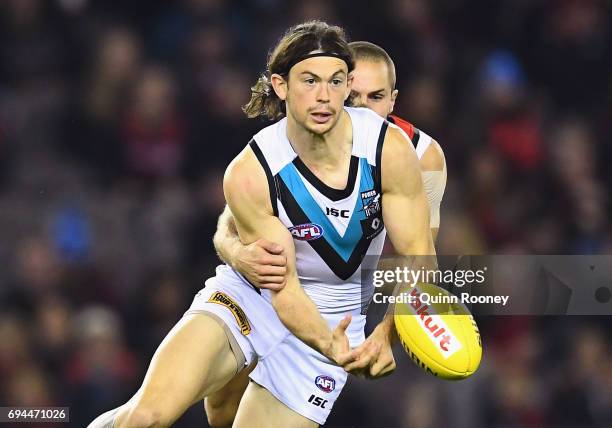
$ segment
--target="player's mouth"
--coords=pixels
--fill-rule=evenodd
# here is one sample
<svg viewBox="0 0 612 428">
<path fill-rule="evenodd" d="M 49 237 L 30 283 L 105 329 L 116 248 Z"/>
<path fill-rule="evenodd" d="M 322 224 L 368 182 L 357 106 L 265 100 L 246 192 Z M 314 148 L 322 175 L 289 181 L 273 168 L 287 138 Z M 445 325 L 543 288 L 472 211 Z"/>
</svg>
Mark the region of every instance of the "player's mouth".
<svg viewBox="0 0 612 428">
<path fill-rule="evenodd" d="M 314 121 L 320 124 L 323 124 L 328 122 L 333 116 L 334 115 L 330 112 L 326 111 L 315 111 L 317 112 L 312 112 L 311 115 Z"/>
</svg>

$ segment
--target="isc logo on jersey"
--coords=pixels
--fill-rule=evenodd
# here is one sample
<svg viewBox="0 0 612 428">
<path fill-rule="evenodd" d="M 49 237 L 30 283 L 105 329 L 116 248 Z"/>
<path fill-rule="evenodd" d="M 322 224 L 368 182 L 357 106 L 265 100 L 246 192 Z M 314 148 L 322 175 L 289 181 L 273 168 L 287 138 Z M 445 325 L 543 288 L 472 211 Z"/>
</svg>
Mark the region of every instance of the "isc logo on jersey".
<svg viewBox="0 0 612 428">
<path fill-rule="evenodd" d="M 312 240 L 317 239 L 323 236 L 323 229 L 320 225 L 313 223 L 307 223 L 290 227 L 289 230 L 293 237 L 298 240 L 304 241 L 308 241 Z"/>
<path fill-rule="evenodd" d="M 331 393 L 335 388 L 335 380 L 332 378 L 328 376 L 322 375 L 320 375 L 316 377 L 315 381 L 315 385 L 321 390 L 327 393 Z"/>
</svg>

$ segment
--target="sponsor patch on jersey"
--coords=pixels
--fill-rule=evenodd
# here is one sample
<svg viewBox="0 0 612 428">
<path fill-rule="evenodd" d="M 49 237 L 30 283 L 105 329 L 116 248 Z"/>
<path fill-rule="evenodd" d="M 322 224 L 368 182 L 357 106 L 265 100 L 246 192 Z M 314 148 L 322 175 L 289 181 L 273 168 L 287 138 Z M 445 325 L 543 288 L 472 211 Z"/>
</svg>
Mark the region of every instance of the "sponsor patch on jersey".
<svg viewBox="0 0 612 428">
<path fill-rule="evenodd" d="M 363 211 L 365 215 L 365 219 L 361 220 L 362 230 L 365 237 L 369 240 L 379 235 L 383 229 L 383 224 L 381 216 L 381 210 L 380 195 L 374 188 L 360 193 L 362 205 L 361 211 Z"/>
<path fill-rule="evenodd" d="M 315 385 L 321 390 L 327 393 L 331 393 L 335 388 L 335 380 L 331 377 L 324 375 L 320 375 L 316 377 L 315 381 Z"/>
<path fill-rule="evenodd" d="M 365 192 L 361 192 L 361 199 L 363 207 L 362 210 L 365 214 L 366 218 L 369 218 L 376 215 L 380 212 L 380 194 L 375 190 L 373 189 Z"/>
<path fill-rule="evenodd" d="M 317 239 L 322 237 L 324 232 L 322 227 L 320 225 L 313 223 L 306 223 L 290 227 L 289 230 L 293 237 L 298 240 L 304 241 L 308 241 Z"/>
<path fill-rule="evenodd" d="M 231 298 L 223 292 L 217 291 L 212 294 L 208 301 L 209 302 L 221 305 L 227 307 L 231 311 L 235 318 L 240 328 L 243 335 L 248 335 L 251 331 L 251 327 L 248 319 L 246 315 L 239 305 Z"/>
</svg>

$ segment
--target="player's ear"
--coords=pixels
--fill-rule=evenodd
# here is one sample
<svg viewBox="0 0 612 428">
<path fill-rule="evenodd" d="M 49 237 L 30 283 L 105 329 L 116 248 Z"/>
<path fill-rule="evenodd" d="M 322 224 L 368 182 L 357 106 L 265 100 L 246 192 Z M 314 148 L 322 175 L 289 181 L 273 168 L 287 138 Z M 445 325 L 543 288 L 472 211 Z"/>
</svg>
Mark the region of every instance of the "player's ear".
<svg viewBox="0 0 612 428">
<path fill-rule="evenodd" d="M 399 91 L 396 89 L 392 91 L 390 99 L 390 109 L 389 113 L 390 115 L 393 111 L 397 97 Z"/>
<path fill-rule="evenodd" d="M 353 77 L 353 73 L 351 72 L 350 72 L 347 77 L 347 84 L 346 93 L 344 99 L 346 101 L 348 100 L 352 90 Z"/>
<path fill-rule="evenodd" d="M 286 100 L 287 94 L 287 82 L 284 77 L 276 73 L 271 75 L 271 82 L 273 89 L 278 97 L 282 100 Z"/>
</svg>

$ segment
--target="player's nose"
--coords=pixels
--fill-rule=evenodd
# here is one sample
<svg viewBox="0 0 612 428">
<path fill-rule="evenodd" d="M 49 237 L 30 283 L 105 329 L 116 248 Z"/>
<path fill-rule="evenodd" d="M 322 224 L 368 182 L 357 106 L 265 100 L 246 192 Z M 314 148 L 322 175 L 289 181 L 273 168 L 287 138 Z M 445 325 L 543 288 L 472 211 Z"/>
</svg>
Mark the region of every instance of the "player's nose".
<svg viewBox="0 0 612 428">
<path fill-rule="evenodd" d="M 329 89 L 328 85 L 324 84 L 320 84 L 322 85 L 319 85 L 319 89 L 317 92 L 317 101 L 322 102 L 328 102 L 330 98 L 329 97 Z"/>
</svg>

